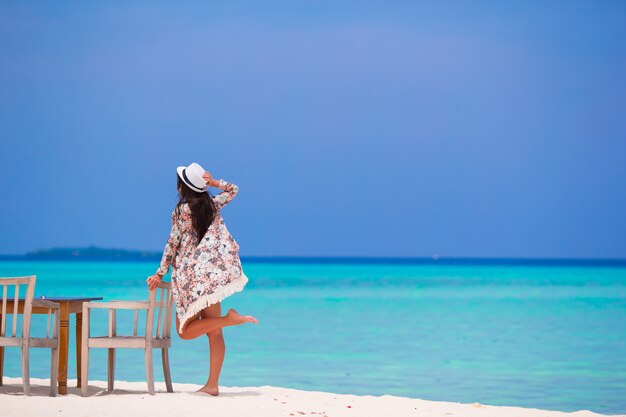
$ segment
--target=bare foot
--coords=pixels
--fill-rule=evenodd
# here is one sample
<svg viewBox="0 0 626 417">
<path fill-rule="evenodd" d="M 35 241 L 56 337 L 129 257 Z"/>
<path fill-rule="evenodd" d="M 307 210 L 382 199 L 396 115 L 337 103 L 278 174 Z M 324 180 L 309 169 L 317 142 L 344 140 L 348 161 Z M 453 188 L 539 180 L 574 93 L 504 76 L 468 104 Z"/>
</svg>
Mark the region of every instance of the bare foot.
<svg viewBox="0 0 626 417">
<path fill-rule="evenodd" d="M 210 386 L 207 384 L 206 384 L 198 390 L 195 392 L 201 392 L 209 394 L 213 396 L 217 396 L 219 395 L 219 391 L 218 386 Z"/>
<path fill-rule="evenodd" d="M 254 323 L 258 323 L 258 320 L 252 316 L 249 315 L 245 316 L 240 315 L 237 311 L 231 308 L 226 315 L 226 319 L 227 318 L 234 324 L 242 324 L 248 322 Z"/>
</svg>

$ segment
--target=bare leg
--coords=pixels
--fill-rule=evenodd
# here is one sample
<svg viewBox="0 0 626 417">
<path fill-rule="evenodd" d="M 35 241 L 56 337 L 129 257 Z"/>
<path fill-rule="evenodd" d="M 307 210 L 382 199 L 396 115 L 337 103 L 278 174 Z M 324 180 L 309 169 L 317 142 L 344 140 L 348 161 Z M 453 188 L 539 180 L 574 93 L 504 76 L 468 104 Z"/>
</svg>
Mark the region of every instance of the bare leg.
<svg viewBox="0 0 626 417">
<path fill-rule="evenodd" d="M 225 353 L 225 344 L 222 330 L 218 329 L 207 334 L 209 340 L 210 350 L 210 371 L 208 379 L 205 385 L 197 391 L 205 392 L 211 395 L 217 396 L 219 393 L 218 382 L 224 359 Z M 217 303 L 204 309 L 201 313 L 202 319 L 212 318 L 221 316 L 221 303 Z"/>
<path fill-rule="evenodd" d="M 230 309 L 226 315 L 222 317 L 209 317 L 202 319 L 200 317 L 200 313 L 192 319 L 188 320 L 182 332 L 178 332 L 180 337 L 185 340 L 190 340 L 214 331 L 219 330 L 227 326 L 232 326 L 242 324 L 247 322 L 258 323 L 258 320 L 252 316 L 242 316 L 233 309 Z M 179 329 L 179 320 L 176 316 L 176 328 Z"/>
</svg>

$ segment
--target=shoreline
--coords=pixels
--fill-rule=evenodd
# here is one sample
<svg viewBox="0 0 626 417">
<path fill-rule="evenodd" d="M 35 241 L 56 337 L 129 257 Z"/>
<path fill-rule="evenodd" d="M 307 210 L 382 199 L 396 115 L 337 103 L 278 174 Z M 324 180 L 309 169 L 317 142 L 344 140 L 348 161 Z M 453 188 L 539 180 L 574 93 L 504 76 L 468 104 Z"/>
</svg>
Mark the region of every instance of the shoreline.
<svg viewBox="0 0 626 417">
<path fill-rule="evenodd" d="M 72 417 L 87 416 L 94 417 L 115 415 L 122 416 L 146 416 L 157 417 L 190 416 L 209 413 L 221 417 L 244 417 L 252 415 L 256 417 L 302 416 L 327 417 L 400 417 L 421 416 L 518 417 L 547 417 L 568 416 L 583 417 L 606 416 L 587 410 L 566 412 L 507 406 L 495 406 L 476 403 L 471 404 L 425 400 L 388 395 L 381 396 L 340 394 L 318 391 L 308 391 L 270 386 L 248 387 L 220 387 L 220 396 L 216 397 L 194 392 L 200 385 L 184 383 L 173 383 L 174 393 L 166 392 L 164 382 L 155 381 L 156 396 L 149 396 L 145 382 L 116 381 L 114 391 L 106 392 L 107 381 L 89 381 L 89 397 L 80 397 L 80 389 L 76 387 L 76 379 L 68 379 L 68 394 L 49 397 L 49 379 L 31 378 L 31 397 L 24 397 L 20 378 L 4 377 L 4 385 L 0 387 L 0 399 L 2 414 L 8 417 L 22 417 L 55 415 Z M 625 413 L 612 416 L 626 417 Z"/>
</svg>

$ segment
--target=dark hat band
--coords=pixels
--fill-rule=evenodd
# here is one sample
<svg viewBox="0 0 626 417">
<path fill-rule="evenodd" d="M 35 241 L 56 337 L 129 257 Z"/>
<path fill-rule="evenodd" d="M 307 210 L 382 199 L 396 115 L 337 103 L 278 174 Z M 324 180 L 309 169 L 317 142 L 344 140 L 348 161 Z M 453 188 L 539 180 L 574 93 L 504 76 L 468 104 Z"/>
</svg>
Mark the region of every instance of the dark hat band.
<svg viewBox="0 0 626 417">
<path fill-rule="evenodd" d="M 182 172 L 183 179 L 187 186 L 189 186 L 193 190 L 199 192 L 203 192 L 204 190 L 197 187 L 191 183 L 191 182 L 186 175 L 186 168 L 184 168 Z"/>
</svg>

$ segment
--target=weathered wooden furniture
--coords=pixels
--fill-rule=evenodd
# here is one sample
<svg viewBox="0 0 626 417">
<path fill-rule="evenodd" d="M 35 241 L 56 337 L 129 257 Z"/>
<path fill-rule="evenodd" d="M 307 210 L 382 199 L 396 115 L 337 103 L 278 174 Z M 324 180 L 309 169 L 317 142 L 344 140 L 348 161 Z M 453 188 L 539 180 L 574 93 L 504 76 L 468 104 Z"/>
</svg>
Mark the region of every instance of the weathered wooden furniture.
<svg viewBox="0 0 626 417">
<path fill-rule="evenodd" d="M 81 372 L 82 378 L 81 395 L 86 396 L 88 392 L 88 382 L 89 348 L 108 348 L 108 390 L 113 391 L 114 384 L 115 348 L 133 348 L 144 349 L 144 353 L 148 390 L 151 395 L 155 394 L 154 383 L 152 350 L 156 348 L 161 349 L 163 369 L 167 391 L 173 392 L 170 373 L 168 350 L 171 346 L 171 336 L 173 301 L 171 290 L 171 283 L 162 281 L 156 289 L 149 291 L 149 301 L 126 301 L 90 302 L 83 304 L 82 357 L 82 365 Z M 90 336 L 90 310 L 94 308 L 109 309 L 108 330 L 108 336 Z M 116 329 L 116 313 L 118 309 L 134 310 L 133 336 L 118 335 Z M 146 310 L 146 319 L 145 332 L 143 336 L 137 334 L 139 310 Z M 158 316 L 155 335 L 153 334 L 154 314 L 158 308 Z M 160 301 L 155 301 L 160 288 Z M 165 317 L 161 318 L 164 309 Z"/>
<path fill-rule="evenodd" d="M 46 297 L 45 300 L 60 304 L 60 343 L 58 373 L 58 393 L 63 395 L 67 394 L 68 361 L 69 343 L 69 318 L 70 314 L 75 314 L 75 325 L 77 387 L 81 387 L 81 379 L 80 374 L 81 370 L 82 314 L 82 306 L 84 302 L 96 300 L 102 300 L 102 297 L 72 297 L 55 296 L 51 297 Z M 32 314 L 46 314 L 48 309 L 35 306 L 32 310 Z M 3 349 L 0 347 L 0 385 L 2 385 Z M 19 311 L 24 308 L 25 298 L 19 299 Z M 8 312 L 13 308 L 13 300 L 9 300 L 7 304 Z M 41 299 L 36 298 L 32 301 L 39 303 Z"/>
<path fill-rule="evenodd" d="M 60 304 L 47 300 L 33 300 L 36 276 L 27 276 L 29 277 L 0 278 L 0 286 L 2 286 L 2 307 L 0 319 L 0 385 L 2 385 L 4 347 L 17 347 L 21 348 L 23 386 L 25 395 L 30 395 L 29 362 L 29 348 L 51 348 L 51 369 L 50 396 L 56 396 L 59 361 L 60 337 L 59 339 L 60 321 L 59 316 Z M 31 316 L 34 311 L 47 313 L 46 337 L 30 337 Z M 6 329 L 7 307 L 9 307 L 8 313 L 13 315 L 11 336 L 5 336 Z M 23 315 L 21 336 L 16 335 L 18 313 Z M 21 284 L 26 286 L 26 297 L 20 304 L 19 293 Z M 11 285 L 15 287 L 13 300 L 9 303 L 8 298 L 8 289 Z M 54 321 L 52 325 L 52 336 L 50 332 L 52 311 L 54 311 Z"/>
</svg>

